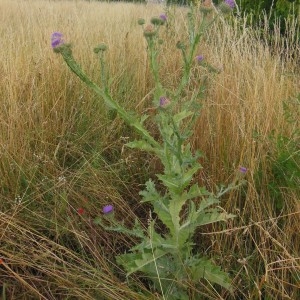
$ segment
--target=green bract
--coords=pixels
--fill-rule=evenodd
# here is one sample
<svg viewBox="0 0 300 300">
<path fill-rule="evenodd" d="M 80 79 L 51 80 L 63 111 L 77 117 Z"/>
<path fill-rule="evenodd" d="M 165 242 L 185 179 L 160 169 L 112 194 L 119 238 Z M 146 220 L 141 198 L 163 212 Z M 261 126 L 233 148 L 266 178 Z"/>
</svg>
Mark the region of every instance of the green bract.
<svg viewBox="0 0 300 300">
<path fill-rule="evenodd" d="M 141 19 L 138 19 L 138 24 L 140 25 L 144 25 L 145 24 L 145 20 L 143 18 L 139 18 Z"/>
<path fill-rule="evenodd" d="M 151 17 L 151 22 L 152 24 L 158 26 L 156 25 L 160 26 L 158 25 L 163 25 L 164 24 L 164 20 L 160 19 L 162 18 L 157 17 L 153 17 L 152 19 Z"/>
<path fill-rule="evenodd" d="M 107 49 L 107 45 L 103 43 L 99 44 L 96 48 L 95 46 L 94 51 L 96 54 L 100 52 L 101 51 L 106 51 Z"/>
</svg>

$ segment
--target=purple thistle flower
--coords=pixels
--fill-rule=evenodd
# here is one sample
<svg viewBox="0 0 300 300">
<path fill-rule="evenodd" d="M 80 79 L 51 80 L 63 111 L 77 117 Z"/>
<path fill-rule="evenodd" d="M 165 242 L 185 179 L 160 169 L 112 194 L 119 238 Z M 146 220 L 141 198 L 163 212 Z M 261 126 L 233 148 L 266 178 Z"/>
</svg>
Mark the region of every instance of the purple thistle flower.
<svg viewBox="0 0 300 300">
<path fill-rule="evenodd" d="M 160 96 L 159 102 L 159 106 L 163 108 L 164 108 L 170 104 L 170 100 L 164 96 L 162 96 L 161 98 Z"/>
<path fill-rule="evenodd" d="M 102 211 L 104 214 L 108 214 L 112 212 L 114 209 L 113 205 L 105 205 L 102 210 Z"/>
<path fill-rule="evenodd" d="M 64 44 L 63 35 L 62 33 L 58 32 L 54 32 L 51 36 L 51 45 L 53 49 L 57 48 L 63 45 Z"/>
<path fill-rule="evenodd" d="M 247 168 L 245 167 L 241 167 L 240 166 L 239 171 L 244 174 L 247 172 Z"/>
<path fill-rule="evenodd" d="M 196 59 L 199 63 L 203 61 L 204 59 L 203 55 L 199 55 L 195 57 L 197 58 Z"/>
<path fill-rule="evenodd" d="M 162 14 L 158 17 L 165 22 L 167 21 L 167 18 L 166 14 Z"/>
<path fill-rule="evenodd" d="M 235 7 L 235 1 L 233 0 L 225 0 L 224 2 L 232 9 Z"/>
</svg>

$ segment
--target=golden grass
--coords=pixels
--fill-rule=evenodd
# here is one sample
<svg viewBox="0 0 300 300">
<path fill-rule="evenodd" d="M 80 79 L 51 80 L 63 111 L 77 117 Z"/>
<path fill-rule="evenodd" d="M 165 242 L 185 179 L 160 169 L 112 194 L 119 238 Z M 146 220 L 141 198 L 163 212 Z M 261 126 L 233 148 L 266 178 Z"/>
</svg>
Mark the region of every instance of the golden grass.
<svg viewBox="0 0 300 300">
<path fill-rule="evenodd" d="M 148 19 L 164 10 L 161 6 L 117 3 L 101 3 L 80 1 L 4 0 L 0 3 L 1 18 L 0 29 L 0 93 L 1 97 L 0 122 L 0 176 L 1 180 L 0 253 L 4 263 L 0 268 L 0 282 L 7 299 L 142 299 L 143 284 L 136 279 L 131 282 L 136 288 L 129 289 L 123 273 L 113 262 L 114 254 L 123 252 L 133 241 L 121 235 L 112 235 L 93 225 L 92 219 L 100 214 L 102 205 L 113 202 L 118 212 L 130 225 L 136 215 L 142 220 L 147 219 L 147 209 L 139 207 L 137 194 L 141 184 L 156 171 L 146 156 L 128 151 L 120 153 L 126 137 L 135 135 L 119 120 L 110 121 L 101 102 L 67 69 L 60 56 L 54 54 L 50 47 L 50 34 L 55 31 L 62 31 L 66 39 L 74 44 L 74 55 L 83 67 L 96 81 L 99 76 L 98 63 L 91 49 L 99 43 L 104 41 L 109 47 L 107 54 L 113 95 L 128 108 L 143 111 L 151 106 L 151 93 L 152 83 L 141 28 L 135 24 L 139 16 Z M 267 187 L 274 179 L 270 171 L 279 151 L 269 135 L 284 135 L 295 143 L 300 139 L 293 134 L 299 126 L 299 106 L 294 99 L 300 90 L 300 75 L 297 60 L 300 48 L 288 41 L 289 53 L 285 54 L 280 41 L 272 48 L 259 41 L 252 30 L 236 22 L 231 27 L 219 22 L 198 49 L 210 63 L 223 70 L 220 74 L 209 77 L 209 86 L 193 139 L 193 148 L 202 149 L 208 159 L 203 161 L 204 170 L 199 176 L 199 181 L 214 189 L 217 183 L 230 182 L 237 167 L 241 165 L 248 167 L 247 185 L 240 193 L 232 192 L 224 201 L 225 209 L 238 215 L 235 221 L 226 228 L 224 233 L 211 233 L 212 227 L 195 237 L 200 246 L 232 273 L 237 299 L 295 299 L 300 296 L 299 190 L 281 186 L 284 197 L 284 206 L 281 212 L 276 211 L 273 196 Z M 170 12 L 175 16 L 172 22 L 175 27 L 165 39 L 163 54 L 160 58 L 164 83 L 169 86 L 176 85 L 181 68 L 180 55 L 174 44 L 185 37 L 184 9 Z M 287 122 L 282 102 L 287 100 L 294 116 L 294 123 Z M 225 292 L 207 291 L 207 299 L 230 298 Z M 82 217 L 76 212 L 81 206 L 86 210 Z M 223 231 L 223 227 L 214 227 L 215 231 Z M 202 70 L 195 66 L 195 71 L 201 74 Z"/>
</svg>

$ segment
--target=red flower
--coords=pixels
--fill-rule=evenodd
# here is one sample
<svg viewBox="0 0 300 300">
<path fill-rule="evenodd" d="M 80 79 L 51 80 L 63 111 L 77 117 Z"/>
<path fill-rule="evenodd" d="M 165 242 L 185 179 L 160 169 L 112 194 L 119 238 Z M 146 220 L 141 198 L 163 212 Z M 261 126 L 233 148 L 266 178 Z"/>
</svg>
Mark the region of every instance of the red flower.
<svg viewBox="0 0 300 300">
<path fill-rule="evenodd" d="M 84 208 L 79 208 L 78 207 L 77 212 L 79 215 L 83 215 L 85 211 Z"/>
</svg>

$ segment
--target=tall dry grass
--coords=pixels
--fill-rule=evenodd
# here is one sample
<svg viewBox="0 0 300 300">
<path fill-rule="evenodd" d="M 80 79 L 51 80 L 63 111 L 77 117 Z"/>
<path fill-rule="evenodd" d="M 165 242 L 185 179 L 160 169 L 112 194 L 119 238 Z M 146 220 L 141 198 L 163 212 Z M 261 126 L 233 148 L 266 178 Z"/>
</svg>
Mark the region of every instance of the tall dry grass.
<svg viewBox="0 0 300 300">
<path fill-rule="evenodd" d="M 288 51 L 282 46 L 270 46 L 265 42 L 258 39 L 256 33 L 239 22 L 234 22 L 232 27 L 215 28 L 214 34 L 209 37 L 205 50 L 210 59 L 224 68 L 221 75 L 211 79 L 211 87 L 194 137 L 196 148 L 203 149 L 207 156 L 205 172 L 209 168 L 209 177 L 203 181 L 212 186 L 221 182 L 230 182 L 232 170 L 241 165 L 248 166 L 247 185 L 240 194 L 233 193 L 223 202 L 228 211 L 236 211 L 238 218 L 231 229 L 220 235 L 212 235 L 212 243 L 220 260 L 227 261 L 229 270 L 236 265 L 235 283 L 240 292 L 239 299 L 297 299 L 299 295 L 299 258 L 300 244 L 296 242 L 299 237 L 299 213 L 300 185 L 299 176 L 296 180 L 298 186 L 294 189 L 287 188 L 282 181 L 280 187 L 284 200 L 283 208 L 279 212 L 276 208 L 277 200 L 268 187 L 275 181 L 272 169 L 279 155 L 286 151 L 290 143 L 297 145 L 290 155 L 294 157 L 299 171 L 299 92 L 300 88 L 299 65 L 299 45 L 295 44 L 292 38 L 288 43 Z M 280 140 L 284 137 L 289 141 L 283 146 L 278 146 L 272 137 L 276 137 Z M 293 115 L 292 122 L 288 122 L 287 111 Z M 287 169 L 282 168 L 282 177 L 290 175 L 284 173 Z M 289 108 L 285 109 L 284 101 Z M 244 288 L 245 281 L 248 286 Z"/>
<path fill-rule="evenodd" d="M 1 17 L 0 80 L 0 146 L 1 210 L 0 219 L 1 255 L 0 278 L 3 299 L 149 299 L 157 295 L 142 296 L 146 291 L 145 285 L 136 278 L 127 283 L 124 273 L 114 263 L 114 254 L 123 252 L 133 241 L 121 235 L 111 235 L 93 224 L 93 218 L 100 214 L 102 205 L 113 202 L 120 217 L 130 225 L 136 215 L 143 221 L 147 219 L 147 208 L 140 207 L 138 193 L 141 184 L 156 172 L 155 161 L 141 153 L 124 150 L 123 146 L 128 137 L 133 138 L 135 134 L 117 118 L 111 121 L 100 101 L 69 71 L 62 61 L 50 48 L 49 37 L 53 31 L 61 31 L 74 46 L 74 56 L 79 60 L 85 71 L 96 79 L 100 76 L 97 60 L 92 51 L 93 47 L 103 41 L 110 47 L 106 54 L 111 80 L 112 93 L 126 108 L 142 112 L 151 106 L 152 79 L 149 70 L 142 32 L 136 21 L 140 16 L 147 19 L 163 11 L 161 6 L 117 3 L 102 3 L 79 1 L 13 1 L 3 0 L 0 4 Z M 226 228 L 208 228 L 195 237 L 200 249 L 213 257 L 232 274 L 237 299 L 297 299 L 299 295 L 299 231 L 299 190 L 280 186 L 285 204 L 280 210 L 276 209 L 276 202 L 267 185 L 274 180 L 271 168 L 280 150 L 271 135 L 289 137 L 291 143 L 297 143 L 296 130 L 299 126 L 299 105 L 295 98 L 300 89 L 298 64 L 299 48 L 292 42 L 288 43 L 288 54 L 279 41 L 273 48 L 257 38 L 256 33 L 239 21 L 228 26 L 224 20 L 215 25 L 198 50 L 222 73 L 208 77 L 209 87 L 206 93 L 200 118 L 192 141 L 194 148 L 203 150 L 206 156 L 199 180 L 212 189 L 220 182 L 229 183 L 237 167 L 241 165 L 248 167 L 247 185 L 238 192 L 232 193 L 222 200 L 227 210 L 237 214 L 236 220 Z M 165 37 L 164 50 L 160 58 L 164 83 L 170 87 L 176 85 L 181 68 L 180 55 L 174 44 L 186 38 L 185 9 L 170 10 L 169 21 L 174 26 Z M 230 298 L 224 291 L 203 290 L 204 299 Z M 282 101 L 286 102 L 295 121 L 288 122 Z M 84 215 L 78 215 L 78 208 L 84 208 Z M 202 71 L 197 67 L 200 77 Z"/>
</svg>

